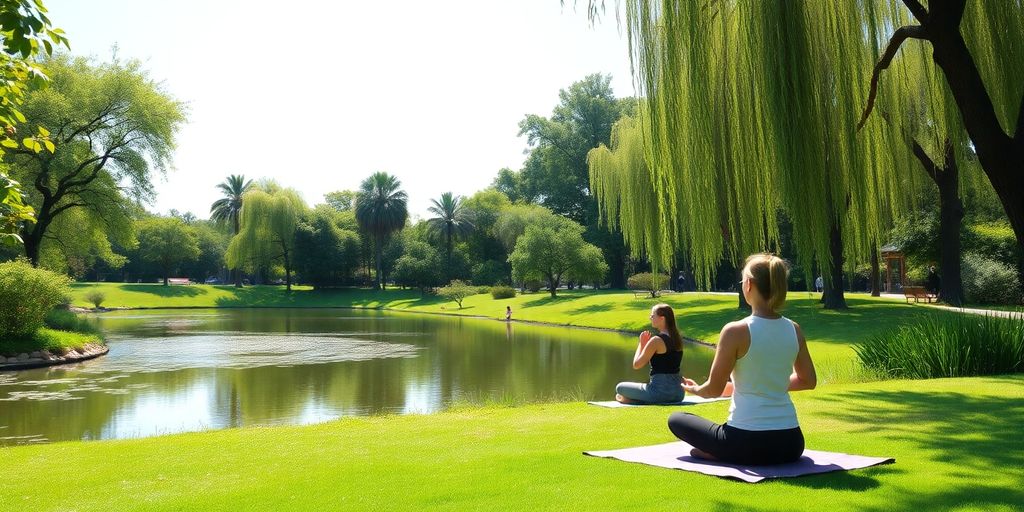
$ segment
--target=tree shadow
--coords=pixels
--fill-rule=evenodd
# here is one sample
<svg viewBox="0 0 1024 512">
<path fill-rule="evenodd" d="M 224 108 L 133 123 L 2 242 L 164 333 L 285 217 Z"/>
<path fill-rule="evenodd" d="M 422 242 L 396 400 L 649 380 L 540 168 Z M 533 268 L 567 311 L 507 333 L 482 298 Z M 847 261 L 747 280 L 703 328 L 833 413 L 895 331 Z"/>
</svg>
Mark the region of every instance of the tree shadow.
<svg viewBox="0 0 1024 512">
<path fill-rule="evenodd" d="M 562 303 L 569 302 L 591 296 L 584 294 L 567 294 L 563 295 L 560 295 L 556 297 L 550 297 L 550 295 L 525 302 L 521 305 L 533 307 L 546 305 L 557 302 Z"/>
<path fill-rule="evenodd" d="M 1024 466 L 1024 453 L 1019 425 L 1024 424 L 1024 402 L 1018 397 L 1011 398 L 973 395 L 965 393 L 900 391 L 890 392 L 882 396 L 870 391 L 848 391 L 839 394 L 831 407 L 836 418 L 862 426 L 854 432 L 870 433 L 874 436 L 916 445 L 921 456 L 945 463 L 953 462 L 975 471 L 986 472 L 1000 468 Z M 1005 383 L 1017 387 L 1023 387 L 1020 378 Z"/>
<path fill-rule="evenodd" d="M 122 290 L 139 293 L 146 293 L 163 297 L 193 297 L 207 293 L 205 290 L 197 286 L 187 285 L 180 285 L 164 286 L 161 284 L 125 284 L 121 286 Z"/>
</svg>

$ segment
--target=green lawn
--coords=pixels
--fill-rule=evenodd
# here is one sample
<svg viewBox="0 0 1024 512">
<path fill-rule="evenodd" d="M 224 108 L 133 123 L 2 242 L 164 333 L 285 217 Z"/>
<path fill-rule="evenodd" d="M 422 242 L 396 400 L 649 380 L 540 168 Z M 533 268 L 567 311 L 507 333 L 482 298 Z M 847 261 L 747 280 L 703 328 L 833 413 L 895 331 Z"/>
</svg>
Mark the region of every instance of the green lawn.
<svg viewBox="0 0 1024 512">
<path fill-rule="evenodd" d="M 318 292 L 301 286 L 289 294 L 280 286 L 255 286 L 237 289 L 232 286 L 164 286 L 155 284 L 80 283 L 73 285 L 73 304 L 86 307 L 85 292 L 98 289 L 106 294 L 105 307 L 360 307 L 503 318 L 507 304 L 513 308 L 513 318 L 517 320 L 632 331 L 637 331 L 647 326 L 649 309 L 656 301 L 652 299 L 635 299 L 632 292 L 612 291 L 561 291 L 555 299 L 545 292 L 524 294 L 510 299 L 495 300 L 485 293 L 465 299 L 462 310 L 455 303 L 431 296 L 423 297 L 416 291 L 388 290 L 384 292 L 361 289 Z M 828 311 L 822 309 L 816 297 L 804 292 L 790 293 L 785 314 L 800 323 L 810 343 L 812 354 L 826 371 L 841 374 L 856 373 L 852 344 L 924 314 L 951 314 L 900 300 L 870 297 L 864 294 L 849 295 L 848 302 L 851 308 L 845 311 Z M 676 309 L 683 335 L 715 343 L 721 326 L 746 314 L 737 309 L 735 295 L 686 293 L 668 295 L 656 300 L 666 302 Z"/>
<path fill-rule="evenodd" d="M 750 485 L 702 475 L 582 456 L 582 452 L 672 441 L 664 424 L 669 408 L 612 410 L 574 403 L 459 409 L 439 414 L 353 418 L 312 426 L 237 429 L 134 440 L 63 443 L 0 449 L 0 473 L 5 474 L 0 510 L 528 510 L 733 510 L 756 511 L 787 510 L 1019 510 L 1024 500 L 1024 441 L 1019 432 L 1024 421 L 1024 376 L 918 381 L 891 381 L 833 387 L 793 394 L 810 448 L 896 458 L 894 465 Z M 686 409 L 720 421 L 726 416 L 726 402 Z"/>
</svg>

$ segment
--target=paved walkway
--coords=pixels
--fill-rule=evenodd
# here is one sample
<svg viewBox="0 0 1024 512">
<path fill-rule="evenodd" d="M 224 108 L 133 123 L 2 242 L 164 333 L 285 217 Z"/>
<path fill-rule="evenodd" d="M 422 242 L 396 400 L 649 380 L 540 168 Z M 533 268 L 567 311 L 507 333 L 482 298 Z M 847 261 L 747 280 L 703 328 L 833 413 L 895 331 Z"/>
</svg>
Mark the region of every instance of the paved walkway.
<svg viewBox="0 0 1024 512">
<path fill-rule="evenodd" d="M 932 308 L 968 314 L 983 315 L 989 315 L 1006 318 L 1024 318 L 1024 310 L 1016 311 L 1008 311 L 984 309 L 955 307 L 941 304 L 929 304 L 921 303 L 921 304 Z M 893 294 L 883 293 L 881 297 L 896 299 L 906 299 L 902 294 Z"/>
</svg>

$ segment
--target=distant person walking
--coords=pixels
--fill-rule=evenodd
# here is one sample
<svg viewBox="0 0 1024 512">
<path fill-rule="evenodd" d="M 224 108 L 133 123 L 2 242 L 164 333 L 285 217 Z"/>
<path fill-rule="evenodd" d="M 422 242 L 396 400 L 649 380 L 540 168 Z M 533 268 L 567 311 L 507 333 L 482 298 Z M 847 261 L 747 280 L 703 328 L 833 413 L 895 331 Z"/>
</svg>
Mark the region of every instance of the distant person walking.
<svg viewBox="0 0 1024 512">
<path fill-rule="evenodd" d="M 822 276 L 819 275 L 814 281 L 815 291 L 819 293 L 823 292 L 823 280 Z"/>
<path fill-rule="evenodd" d="M 510 306 L 506 306 L 506 312 L 505 319 L 506 321 L 510 321 L 512 316 L 512 311 Z"/>
<path fill-rule="evenodd" d="M 684 273 L 680 271 L 677 278 L 677 291 L 682 292 L 686 290 L 685 286 L 686 284 L 686 279 Z"/>
<path fill-rule="evenodd" d="M 941 279 L 936 270 L 936 267 L 933 265 L 929 267 L 926 284 L 927 291 L 933 295 L 938 296 L 941 288 Z"/>
</svg>

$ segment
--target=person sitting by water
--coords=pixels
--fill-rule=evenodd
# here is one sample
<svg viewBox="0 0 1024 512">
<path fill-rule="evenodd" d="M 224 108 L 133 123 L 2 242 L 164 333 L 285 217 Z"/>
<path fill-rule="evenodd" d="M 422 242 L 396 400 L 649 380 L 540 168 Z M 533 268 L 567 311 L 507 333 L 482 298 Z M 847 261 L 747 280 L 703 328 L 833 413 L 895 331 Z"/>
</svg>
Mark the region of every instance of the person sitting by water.
<svg viewBox="0 0 1024 512">
<path fill-rule="evenodd" d="M 721 425 L 688 413 L 674 413 L 669 417 L 668 427 L 675 436 L 693 446 L 691 456 L 739 464 L 762 465 L 787 463 L 799 460 L 804 450 L 804 438 L 788 391 L 815 389 L 816 373 L 800 326 L 778 313 L 784 305 L 787 291 L 788 267 L 784 260 L 770 254 L 756 254 L 748 258 L 743 271 L 742 292 L 752 308 L 752 314 L 744 319 L 727 324 L 722 330 L 708 380 L 700 385 L 688 378 L 684 383 L 684 391 L 704 397 L 720 396 L 731 373 L 735 387 L 727 421 Z"/>
<path fill-rule="evenodd" d="M 658 304 L 652 308 L 650 318 L 651 324 L 660 334 L 653 336 L 646 330 L 640 334 L 633 361 L 633 369 L 640 369 L 649 363 L 651 367 L 649 383 L 621 382 L 616 387 L 616 400 L 622 403 L 642 404 L 647 403 L 668 403 L 681 401 L 685 396 L 681 383 L 680 369 L 682 358 L 682 337 L 677 327 L 674 312 L 668 304 Z"/>
</svg>

